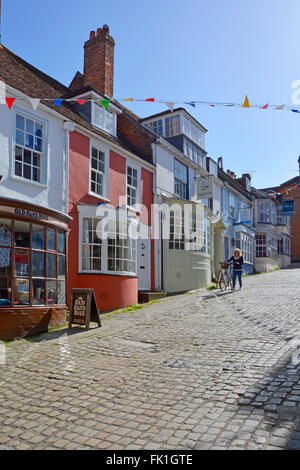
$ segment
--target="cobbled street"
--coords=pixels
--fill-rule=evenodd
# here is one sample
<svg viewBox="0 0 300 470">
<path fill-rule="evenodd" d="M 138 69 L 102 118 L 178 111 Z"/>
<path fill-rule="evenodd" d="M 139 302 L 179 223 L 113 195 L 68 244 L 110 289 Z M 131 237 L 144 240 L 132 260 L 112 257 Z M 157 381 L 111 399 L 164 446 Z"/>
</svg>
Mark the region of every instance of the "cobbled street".
<svg viewBox="0 0 300 470">
<path fill-rule="evenodd" d="M 297 363 L 300 346 L 300 269 L 292 269 L 245 277 L 243 291 L 221 293 L 217 290 L 202 290 L 165 299 L 136 311 L 102 315 L 102 328 L 94 328 L 88 331 L 74 327 L 70 333 L 66 330 L 45 334 L 33 339 L 13 342 L 6 347 L 6 365 L 0 365 L 1 380 L 0 415 L 0 449 L 115 449 L 300 449 L 300 367 Z"/>
</svg>

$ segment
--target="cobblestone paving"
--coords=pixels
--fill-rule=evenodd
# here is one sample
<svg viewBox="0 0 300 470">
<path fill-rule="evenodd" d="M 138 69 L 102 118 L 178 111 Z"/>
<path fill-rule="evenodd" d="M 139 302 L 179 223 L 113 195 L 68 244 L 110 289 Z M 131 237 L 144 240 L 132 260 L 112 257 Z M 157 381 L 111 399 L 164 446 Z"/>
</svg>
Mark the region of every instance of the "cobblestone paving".
<svg viewBox="0 0 300 470">
<path fill-rule="evenodd" d="M 300 449 L 300 367 L 297 363 L 297 354 L 300 350 L 300 269 L 279 271 L 244 278 L 244 290 L 234 292 L 222 293 L 204 290 L 165 299 L 138 311 L 102 316 L 103 327 L 87 331 L 75 328 L 69 333 L 62 331 L 40 336 L 29 341 L 18 341 L 8 344 L 6 365 L 0 365 L 0 449 L 268 449 Z"/>
</svg>

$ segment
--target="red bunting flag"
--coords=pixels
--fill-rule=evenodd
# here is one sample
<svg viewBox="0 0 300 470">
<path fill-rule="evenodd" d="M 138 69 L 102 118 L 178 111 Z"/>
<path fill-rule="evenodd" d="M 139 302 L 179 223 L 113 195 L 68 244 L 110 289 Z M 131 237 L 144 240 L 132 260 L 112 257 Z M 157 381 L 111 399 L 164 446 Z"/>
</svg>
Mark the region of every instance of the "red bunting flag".
<svg viewBox="0 0 300 470">
<path fill-rule="evenodd" d="M 76 102 L 82 105 L 86 103 L 86 100 L 81 99 L 77 99 Z"/>
<path fill-rule="evenodd" d="M 144 101 L 153 102 L 155 101 L 154 98 L 149 98 Z"/>
<path fill-rule="evenodd" d="M 261 109 L 267 109 L 268 108 L 268 104 L 264 105 L 266 106 L 261 107 Z"/>
<path fill-rule="evenodd" d="M 297 183 L 293 188 L 293 190 L 297 189 L 298 185 Z"/>
<path fill-rule="evenodd" d="M 10 108 L 11 110 L 13 104 L 15 100 L 15 98 L 5 98 L 7 105 L 10 111 Z"/>
</svg>

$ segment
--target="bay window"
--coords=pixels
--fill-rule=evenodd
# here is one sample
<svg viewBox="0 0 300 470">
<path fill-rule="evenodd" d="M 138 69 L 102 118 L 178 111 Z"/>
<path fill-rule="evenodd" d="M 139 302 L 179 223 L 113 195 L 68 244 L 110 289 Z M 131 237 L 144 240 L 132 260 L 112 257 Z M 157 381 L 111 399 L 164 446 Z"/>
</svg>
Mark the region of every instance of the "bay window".
<svg viewBox="0 0 300 470">
<path fill-rule="evenodd" d="M 66 304 L 66 274 L 65 235 L 64 231 L 41 224 L 6 218 L 0 218 L 0 306 L 24 306 Z"/>
</svg>

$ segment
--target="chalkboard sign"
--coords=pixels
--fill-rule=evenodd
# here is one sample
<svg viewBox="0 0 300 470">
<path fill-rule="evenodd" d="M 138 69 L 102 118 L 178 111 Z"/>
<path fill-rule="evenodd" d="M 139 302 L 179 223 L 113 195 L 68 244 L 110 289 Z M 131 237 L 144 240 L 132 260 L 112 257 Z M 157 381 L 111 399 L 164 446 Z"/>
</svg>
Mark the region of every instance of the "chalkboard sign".
<svg viewBox="0 0 300 470">
<path fill-rule="evenodd" d="M 100 314 L 97 305 L 96 300 L 93 289 L 71 289 L 71 307 L 69 319 L 69 328 L 71 328 L 73 324 L 80 325 L 84 325 L 86 329 L 89 329 L 90 321 L 98 323 L 98 326 L 101 327 Z"/>
</svg>

